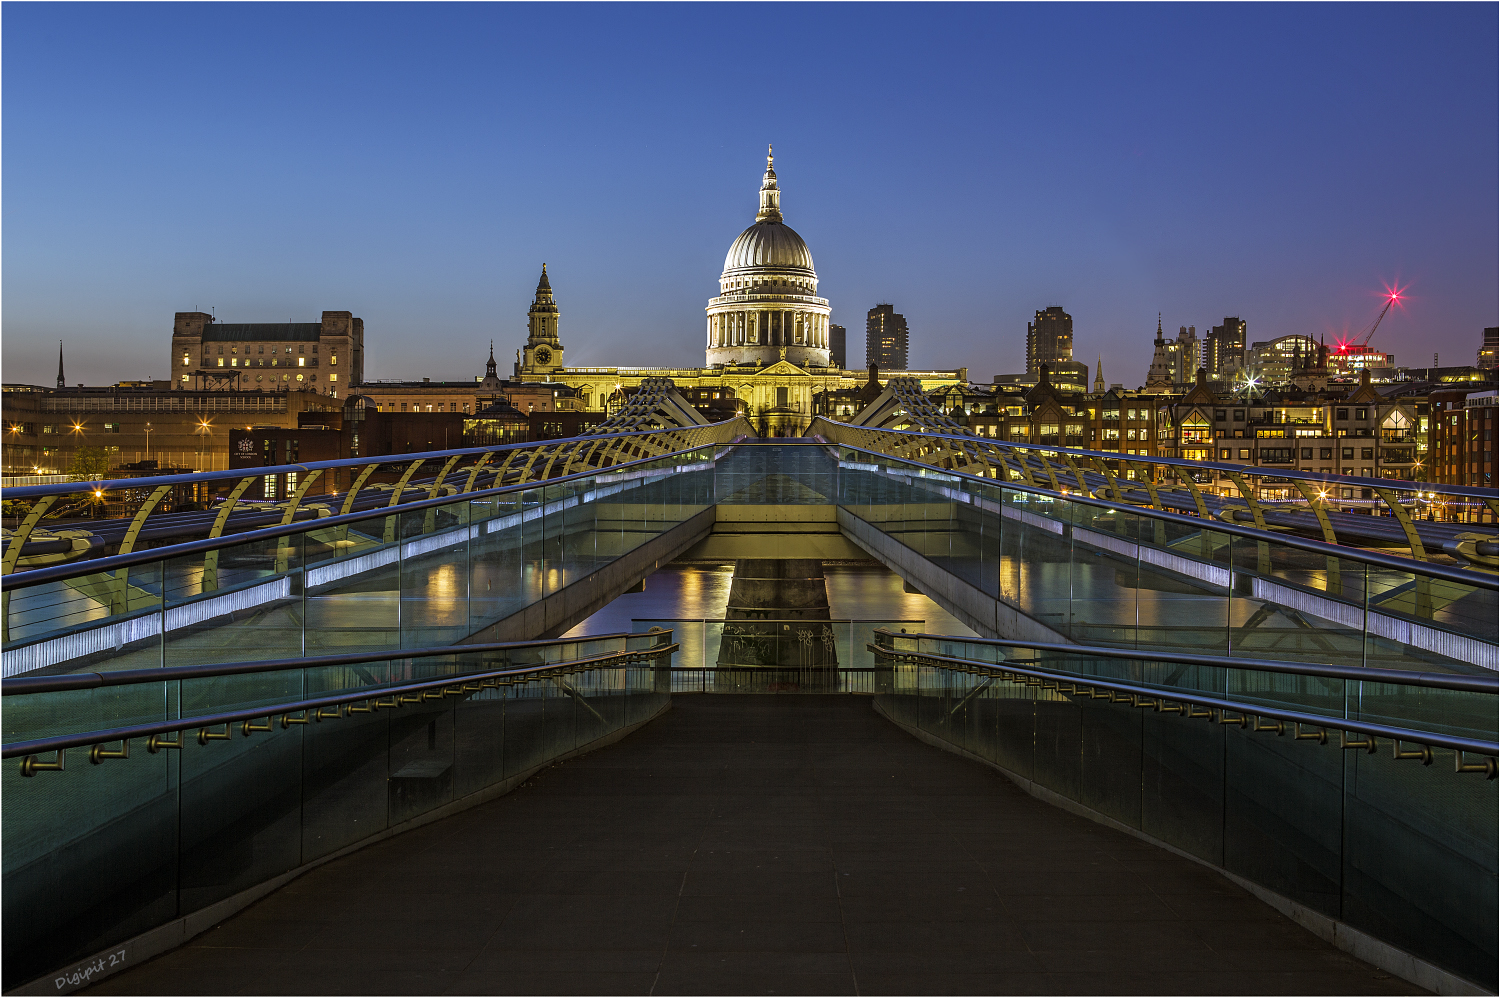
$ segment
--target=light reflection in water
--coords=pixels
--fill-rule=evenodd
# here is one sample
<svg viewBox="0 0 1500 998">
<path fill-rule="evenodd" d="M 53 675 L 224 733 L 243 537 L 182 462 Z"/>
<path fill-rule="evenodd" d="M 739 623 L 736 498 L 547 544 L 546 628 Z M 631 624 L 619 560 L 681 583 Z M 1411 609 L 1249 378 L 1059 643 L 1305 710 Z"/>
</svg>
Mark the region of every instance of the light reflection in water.
<svg viewBox="0 0 1500 998">
<path fill-rule="evenodd" d="M 645 592 L 624 594 L 568 632 L 565 637 L 631 631 L 631 619 L 723 619 L 732 579 L 733 563 L 678 563 L 667 565 L 646 578 Z M 835 618 L 888 619 L 914 619 L 926 621 L 924 629 L 931 633 L 975 636 L 973 632 L 924 595 L 904 592 L 901 578 L 877 563 L 823 563 L 831 614 Z"/>
<path fill-rule="evenodd" d="M 427 599 L 452 600 L 462 597 L 461 580 L 457 564 L 447 563 L 439 566 L 429 572 L 427 582 Z"/>
</svg>

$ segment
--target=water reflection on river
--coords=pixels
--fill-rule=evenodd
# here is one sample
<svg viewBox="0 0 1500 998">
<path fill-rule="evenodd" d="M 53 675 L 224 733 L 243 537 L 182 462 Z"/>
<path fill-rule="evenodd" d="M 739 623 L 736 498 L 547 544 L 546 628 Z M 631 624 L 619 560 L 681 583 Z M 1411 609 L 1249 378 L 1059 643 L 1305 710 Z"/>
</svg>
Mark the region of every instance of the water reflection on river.
<svg viewBox="0 0 1500 998">
<path fill-rule="evenodd" d="M 624 594 L 565 634 L 569 637 L 632 631 L 631 619 L 723 619 L 733 572 L 733 563 L 674 562 L 647 576 L 644 592 Z M 876 562 L 824 562 L 825 577 L 832 618 L 925 620 L 922 630 L 932 633 L 974 636 L 973 632 L 924 595 L 903 592 L 902 579 Z"/>
</svg>

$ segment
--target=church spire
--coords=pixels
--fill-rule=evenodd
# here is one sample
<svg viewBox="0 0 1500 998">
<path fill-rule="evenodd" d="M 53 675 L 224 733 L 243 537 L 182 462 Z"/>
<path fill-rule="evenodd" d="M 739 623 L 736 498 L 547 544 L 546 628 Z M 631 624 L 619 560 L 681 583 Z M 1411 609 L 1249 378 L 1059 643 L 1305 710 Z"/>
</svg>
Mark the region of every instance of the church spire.
<svg viewBox="0 0 1500 998">
<path fill-rule="evenodd" d="M 767 164 L 760 193 L 760 208 L 756 217 L 757 222 L 782 222 L 779 199 L 780 194 L 773 165 L 774 159 L 772 152 L 772 146 L 768 144 Z"/>
<path fill-rule="evenodd" d="M 57 377 L 57 388 L 61 389 L 66 387 L 66 383 L 64 371 L 63 352 L 63 342 L 60 338 L 59 343 L 59 363 Z"/>
<path fill-rule="evenodd" d="M 552 290 L 550 284 L 547 273 L 546 264 L 543 263 L 542 271 L 536 293 L 539 299 L 545 293 L 550 294 Z"/>
<path fill-rule="evenodd" d="M 1102 355 L 1099 355 L 1097 362 L 1096 376 L 1094 383 L 1094 390 L 1095 394 L 1103 394 L 1106 388 L 1102 373 Z"/>
<path fill-rule="evenodd" d="M 493 338 L 490 343 L 490 348 L 488 360 L 486 366 L 486 379 L 497 378 L 497 366 L 493 351 Z"/>
</svg>

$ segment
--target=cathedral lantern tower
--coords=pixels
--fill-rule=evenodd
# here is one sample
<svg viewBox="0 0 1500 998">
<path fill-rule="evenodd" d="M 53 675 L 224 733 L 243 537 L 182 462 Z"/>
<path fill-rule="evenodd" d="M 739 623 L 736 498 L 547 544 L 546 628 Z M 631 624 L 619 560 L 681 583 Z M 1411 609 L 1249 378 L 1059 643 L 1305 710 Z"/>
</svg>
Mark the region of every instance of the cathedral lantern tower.
<svg viewBox="0 0 1500 998">
<path fill-rule="evenodd" d="M 528 314 L 528 338 L 518 365 L 517 375 L 528 377 L 547 377 L 563 369 L 563 348 L 558 337 L 559 310 L 554 298 L 544 263 L 533 302 Z"/>
<path fill-rule="evenodd" d="M 782 359 L 802 368 L 829 366 L 829 323 L 831 311 L 827 300 L 816 296 L 818 281 L 810 251 L 802 238 L 783 221 L 778 182 L 769 148 L 756 221 L 736 238 L 726 256 L 718 297 L 708 300 L 706 364 L 741 364 L 768 366 Z"/>
</svg>

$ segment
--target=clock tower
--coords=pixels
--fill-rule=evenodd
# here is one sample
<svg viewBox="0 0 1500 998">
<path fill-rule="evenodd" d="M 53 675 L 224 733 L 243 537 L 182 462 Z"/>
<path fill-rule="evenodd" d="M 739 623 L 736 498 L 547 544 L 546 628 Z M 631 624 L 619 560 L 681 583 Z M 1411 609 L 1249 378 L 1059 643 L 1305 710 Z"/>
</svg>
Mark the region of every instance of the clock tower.
<svg viewBox="0 0 1500 998">
<path fill-rule="evenodd" d="M 555 301 L 544 263 L 528 319 L 528 337 L 516 372 L 518 376 L 549 376 L 563 369 L 563 348 L 558 338 L 559 309 Z"/>
</svg>

